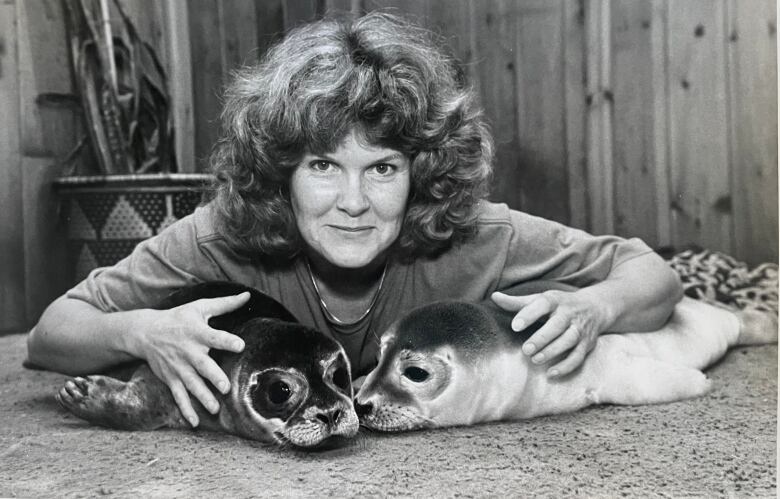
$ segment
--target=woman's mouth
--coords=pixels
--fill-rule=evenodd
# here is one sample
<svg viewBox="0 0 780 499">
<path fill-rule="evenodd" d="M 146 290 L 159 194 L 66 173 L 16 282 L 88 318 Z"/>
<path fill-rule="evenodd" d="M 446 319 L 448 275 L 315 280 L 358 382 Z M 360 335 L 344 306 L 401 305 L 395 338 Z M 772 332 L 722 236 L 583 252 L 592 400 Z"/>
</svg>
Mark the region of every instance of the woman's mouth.
<svg viewBox="0 0 780 499">
<path fill-rule="evenodd" d="M 332 225 L 329 226 L 333 228 L 342 231 L 353 233 L 357 233 L 370 230 L 374 227 L 371 226 L 352 226 Z"/>
</svg>

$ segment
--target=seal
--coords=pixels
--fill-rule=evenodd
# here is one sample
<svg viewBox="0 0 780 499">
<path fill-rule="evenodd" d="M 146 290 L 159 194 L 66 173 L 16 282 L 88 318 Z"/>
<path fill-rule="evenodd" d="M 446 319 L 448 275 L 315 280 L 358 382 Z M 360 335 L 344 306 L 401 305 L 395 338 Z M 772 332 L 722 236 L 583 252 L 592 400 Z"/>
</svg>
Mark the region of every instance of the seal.
<svg viewBox="0 0 780 499">
<path fill-rule="evenodd" d="M 318 331 L 301 325 L 280 303 L 254 289 L 232 283 L 210 282 L 180 289 L 154 308 L 171 308 L 199 299 L 235 295 L 248 290 L 251 294 L 249 301 L 238 310 L 209 319 L 209 326 L 233 333 L 245 341 L 245 349 L 240 353 L 213 350 L 209 353 L 230 378 L 231 388 L 227 395 L 211 390 L 220 403 L 220 411 L 214 416 L 193 399 L 203 429 L 226 432 L 250 439 L 307 448 L 356 435 L 359 426 L 352 402 L 353 395 L 350 367 L 346 354 L 339 344 Z M 160 428 L 189 428 L 167 386 L 154 374 L 146 363 L 138 362 L 129 382 L 103 375 L 71 378 L 57 393 L 56 398 L 63 407 L 79 417 L 97 425 L 126 430 L 152 430 Z"/>
<path fill-rule="evenodd" d="M 657 332 L 601 334 L 595 347 L 581 367 L 566 377 L 555 379 L 547 377 L 545 366 L 533 364 L 521 350 L 522 343 L 534 330 L 524 334 L 512 331 L 510 325 L 513 314 L 502 310 L 489 300 L 478 304 L 453 301 L 438 302 L 415 309 L 392 325 L 381 337 L 378 365 L 368 374 L 354 402 L 362 426 L 379 431 L 400 431 L 505 420 L 516 420 L 574 411 L 595 404 L 615 404 L 630 405 L 664 403 L 700 396 L 708 391 L 710 383 L 702 370 L 722 357 L 731 346 L 777 342 L 777 319 L 769 314 L 737 313 L 685 297 L 676 307 L 668 323 Z M 522 295 L 546 289 L 572 289 L 547 283 L 535 283 L 532 288 L 517 287 L 506 294 Z"/>
</svg>

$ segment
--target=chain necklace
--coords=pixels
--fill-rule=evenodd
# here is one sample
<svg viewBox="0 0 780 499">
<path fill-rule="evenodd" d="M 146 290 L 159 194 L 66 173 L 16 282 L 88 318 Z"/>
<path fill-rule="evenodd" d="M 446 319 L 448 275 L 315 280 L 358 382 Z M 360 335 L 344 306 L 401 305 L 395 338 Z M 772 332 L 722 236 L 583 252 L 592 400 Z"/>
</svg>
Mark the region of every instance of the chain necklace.
<svg viewBox="0 0 780 499">
<path fill-rule="evenodd" d="M 376 302 L 383 285 L 387 269 L 387 262 L 386 262 L 377 288 L 368 307 L 362 315 L 356 320 L 352 322 L 345 322 L 338 318 L 330 311 L 321 294 L 315 278 L 312 272 L 308 258 L 306 258 L 306 263 L 309 275 L 322 310 L 328 321 L 336 325 L 343 326 L 348 326 L 356 324 L 364 319 L 371 312 Z"/>
</svg>

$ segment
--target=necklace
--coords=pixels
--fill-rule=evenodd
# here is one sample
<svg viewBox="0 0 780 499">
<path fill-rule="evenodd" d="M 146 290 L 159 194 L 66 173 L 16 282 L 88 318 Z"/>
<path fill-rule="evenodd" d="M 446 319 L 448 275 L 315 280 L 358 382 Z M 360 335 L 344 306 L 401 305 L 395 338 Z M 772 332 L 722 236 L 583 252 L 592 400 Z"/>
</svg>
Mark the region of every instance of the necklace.
<svg viewBox="0 0 780 499">
<path fill-rule="evenodd" d="M 363 320 L 371 311 L 376 302 L 383 285 L 387 269 L 387 262 L 386 262 L 377 288 L 368 307 L 362 315 L 356 320 L 352 322 L 345 322 L 338 318 L 330 311 L 321 294 L 314 276 L 312 272 L 308 258 L 306 258 L 306 264 L 309 275 L 322 310 L 328 321 L 339 326 L 348 326 L 356 324 Z"/>
</svg>

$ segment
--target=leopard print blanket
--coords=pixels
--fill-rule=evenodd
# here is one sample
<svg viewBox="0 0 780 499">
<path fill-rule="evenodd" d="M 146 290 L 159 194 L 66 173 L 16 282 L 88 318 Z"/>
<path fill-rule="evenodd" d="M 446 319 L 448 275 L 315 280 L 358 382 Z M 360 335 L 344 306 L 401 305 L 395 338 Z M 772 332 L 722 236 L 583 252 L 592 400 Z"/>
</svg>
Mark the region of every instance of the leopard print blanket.
<svg viewBox="0 0 780 499">
<path fill-rule="evenodd" d="M 724 306 L 734 310 L 743 310 L 748 309 L 778 314 L 778 265 L 774 263 L 764 263 L 752 268 L 728 255 L 714 251 L 698 249 L 690 249 L 671 254 L 668 250 L 659 250 L 659 254 L 666 257 L 668 262 L 681 278 L 686 295 L 716 305 Z"/>
</svg>

